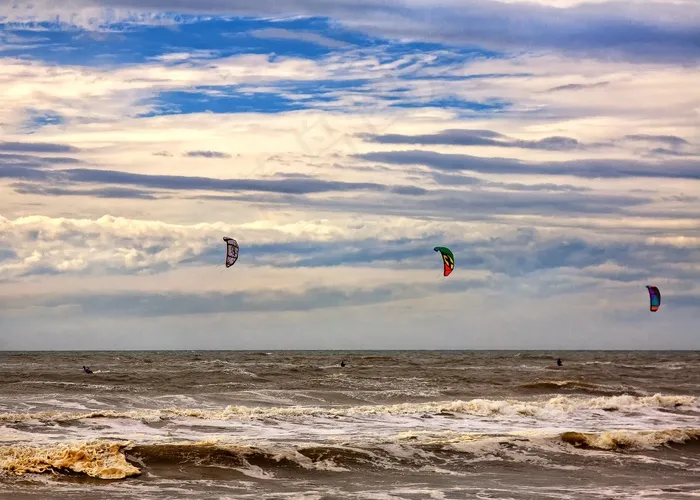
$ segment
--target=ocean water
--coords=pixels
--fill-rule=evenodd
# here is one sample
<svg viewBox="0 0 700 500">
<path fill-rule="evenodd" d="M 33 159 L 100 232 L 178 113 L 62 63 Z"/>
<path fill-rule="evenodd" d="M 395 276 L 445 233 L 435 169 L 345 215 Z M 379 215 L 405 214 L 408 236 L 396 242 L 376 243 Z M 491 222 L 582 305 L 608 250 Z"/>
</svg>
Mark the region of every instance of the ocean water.
<svg viewBox="0 0 700 500">
<path fill-rule="evenodd" d="M 487 351 L 275 352 L 84 352 L 0 353 L 0 499 L 94 498 L 109 499 L 498 499 L 686 499 L 700 496 L 700 352 L 529 352 Z M 94 374 L 84 374 L 81 366 L 90 366 Z"/>
</svg>

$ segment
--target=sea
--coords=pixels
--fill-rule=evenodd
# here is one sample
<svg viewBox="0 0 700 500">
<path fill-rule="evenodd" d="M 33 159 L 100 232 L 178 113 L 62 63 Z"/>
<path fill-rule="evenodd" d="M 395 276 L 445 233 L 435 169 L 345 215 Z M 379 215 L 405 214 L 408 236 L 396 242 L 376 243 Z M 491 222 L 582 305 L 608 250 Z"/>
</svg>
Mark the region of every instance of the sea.
<svg viewBox="0 0 700 500">
<path fill-rule="evenodd" d="M 0 499 L 344 499 L 391 500 L 400 499 L 700 499 L 700 352 L 500 351 L 216 351 L 120 352 L 0 352 Z"/>
</svg>

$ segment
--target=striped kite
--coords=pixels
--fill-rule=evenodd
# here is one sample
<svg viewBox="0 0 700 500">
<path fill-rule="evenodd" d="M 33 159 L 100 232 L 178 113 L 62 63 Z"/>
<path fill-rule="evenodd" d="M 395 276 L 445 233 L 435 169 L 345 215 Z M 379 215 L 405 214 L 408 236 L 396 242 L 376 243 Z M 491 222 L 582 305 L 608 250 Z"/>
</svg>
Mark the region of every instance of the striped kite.
<svg viewBox="0 0 700 500">
<path fill-rule="evenodd" d="M 226 256 L 225 261 L 226 269 L 234 265 L 238 258 L 239 252 L 239 246 L 236 240 L 232 238 L 228 237 L 224 237 L 223 240 L 227 245 Z"/>
</svg>

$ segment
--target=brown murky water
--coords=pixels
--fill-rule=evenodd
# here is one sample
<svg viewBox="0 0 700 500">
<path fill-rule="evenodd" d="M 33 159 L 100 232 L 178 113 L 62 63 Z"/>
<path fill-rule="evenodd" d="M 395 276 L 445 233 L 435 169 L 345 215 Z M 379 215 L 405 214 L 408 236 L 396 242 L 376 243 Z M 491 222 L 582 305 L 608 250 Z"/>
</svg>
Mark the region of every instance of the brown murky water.
<svg viewBox="0 0 700 500">
<path fill-rule="evenodd" d="M 700 492 L 700 352 L 425 352 L 208 352 L 128 352 L 0 353 L 0 498 L 74 498 L 98 494 L 103 498 L 263 498 L 344 499 L 509 498 L 520 499 L 687 498 Z M 84 374 L 81 366 L 90 366 L 94 374 Z"/>
</svg>

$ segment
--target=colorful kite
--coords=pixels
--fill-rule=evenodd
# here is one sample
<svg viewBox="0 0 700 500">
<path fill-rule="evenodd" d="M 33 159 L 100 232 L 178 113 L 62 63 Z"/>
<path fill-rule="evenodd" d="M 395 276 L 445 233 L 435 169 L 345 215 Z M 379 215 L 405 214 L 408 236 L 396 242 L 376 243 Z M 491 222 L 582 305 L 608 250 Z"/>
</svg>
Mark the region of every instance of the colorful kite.
<svg viewBox="0 0 700 500">
<path fill-rule="evenodd" d="M 234 265 L 238 258 L 239 252 L 239 246 L 236 240 L 228 237 L 224 237 L 223 240 L 227 245 L 226 257 L 225 262 L 226 267 L 228 268 Z"/>
<path fill-rule="evenodd" d="M 439 251 L 442 256 L 444 264 L 444 276 L 448 276 L 452 272 L 454 268 L 454 258 L 451 250 L 445 247 L 435 247 L 433 251 Z"/>
<path fill-rule="evenodd" d="M 655 286 L 651 286 L 647 285 L 646 288 L 648 289 L 650 297 L 650 311 L 654 312 L 658 311 L 660 305 L 661 297 L 659 289 Z"/>
</svg>

